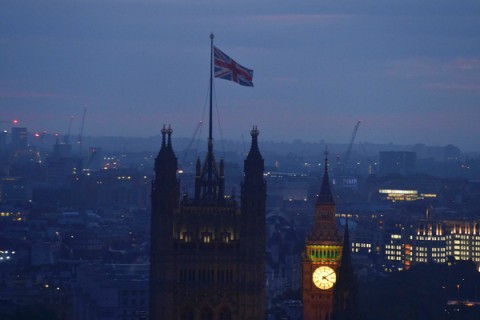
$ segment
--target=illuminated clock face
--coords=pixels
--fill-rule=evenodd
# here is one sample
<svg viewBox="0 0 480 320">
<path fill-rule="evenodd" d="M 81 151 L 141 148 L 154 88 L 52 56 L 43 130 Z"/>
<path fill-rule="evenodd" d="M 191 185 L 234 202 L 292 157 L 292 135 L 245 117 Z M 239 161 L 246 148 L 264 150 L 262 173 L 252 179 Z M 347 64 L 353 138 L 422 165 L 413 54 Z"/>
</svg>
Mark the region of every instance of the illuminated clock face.
<svg viewBox="0 0 480 320">
<path fill-rule="evenodd" d="M 312 279 L 316 287 L 320 289 L 325 290 L 329 289 L 333 287 L 336 281 L 336 276 L 335 271 L 331 268 L 327 266 L 320 266 L 314 271 Z"/>
</svg>

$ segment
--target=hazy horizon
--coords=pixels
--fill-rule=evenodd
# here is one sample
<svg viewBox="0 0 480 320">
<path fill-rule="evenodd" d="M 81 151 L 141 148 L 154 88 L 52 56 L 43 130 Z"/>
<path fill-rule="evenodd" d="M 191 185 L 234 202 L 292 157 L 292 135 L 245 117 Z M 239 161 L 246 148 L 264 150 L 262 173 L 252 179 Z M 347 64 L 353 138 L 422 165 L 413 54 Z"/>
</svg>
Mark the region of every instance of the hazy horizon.
<svg viewBox="0 0 480 320">
<path fill-rule="evenodd" d="M 253 89 L 220 79 L 214 81 L 214 129 L 218 130 L 219 115 L 224 139 L 248 140 L 252 125 L 258 125 L 263 141 L 290 141 L 348 143 L 356 122 L 362 120 L 355 141 L 399 145 L 422 143 L 434 146 L 456 145 L 464 151 L 480 151 L 480 18 L 480 3 L 476 1 L 390 1 L 386 3 L 367 1 L 360 3 L 349 0 L 341 3 L 326 1 L 316 3 L 270 0 L 260 3 L 248 0 L 241 3 L 218 1 L 121 0 L 85 1 L 5 1 L 0 2 L 1 29 L 0 129 L 9 128 L 5 121 L 17 119 L 32 132 L 66 133 L 73 115 L 72 134 L 80 131 L 83 109 L 87 106 L 84 136 L 153 136 L 159 134 L 163 124 L 171 124 L 177 137 L 191 137 L 199 121 L 206 121 L 210 51 L 210 32 L 215 34 L 215 45 L 243 65 L 254 70 Z"/>
</svg>

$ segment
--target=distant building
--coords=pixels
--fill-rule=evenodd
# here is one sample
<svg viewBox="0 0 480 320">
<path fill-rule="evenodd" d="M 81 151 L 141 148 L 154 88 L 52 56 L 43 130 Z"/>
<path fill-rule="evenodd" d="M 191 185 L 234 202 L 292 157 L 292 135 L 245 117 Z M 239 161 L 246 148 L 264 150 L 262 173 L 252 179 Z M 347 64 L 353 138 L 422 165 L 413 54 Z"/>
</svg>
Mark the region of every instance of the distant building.
<svg viewBox="0 0 480 320">
<path fill-rule="evenodd" d="M 421 200 L 425 200 L 425 199 L 433 201 L 442 192 L 444 184 L 440 179 L 425 175 L 409 175 L 411 176 L 394 177 L 390 177 L 379 185 L 379 195 L 381 200 L 389 200 L 393 202 L 404 202 Z"/>
<path fill-rule="evenodd" d="M 27 149 L 28 143 L 28 135 L 27 128 L 23 127 L 12 127 L 11 130 L 11 147 L 14 152 L 17 152 L 22 151 Z"/>
<path fill-rule="evenodd" d="M 424 220 L 420 220 L 417 226 L 417 229 L 411 240 L 413 240 L 411 245 L 406 245 L 410 250 L 411 257 L 405 257 L 413 263 L 425 263 L 429 262 L 446 263 L 450 255 L 446 245 L 451 241 L 451 237 L 445 232 L 442 221 Z"/>
<path fill-rule="evenodd" d="M 1 176 L 8 175 L 9 173 L 9 159 L 8 144 L 7 139 L 8 135 L 8 131 L 6 130 L 1 130 L 0 133 L 0 174 Z"/>
<path fill-rule="evenodd" d="M 82 202 L 92 208 L 146 208 L 147 206 L 149 183 L 148 177 L 143 173 L 136 169 L 111 168 L 91 172 L 87 171 L 82 177 L 83 181 L 78 185 L 84 198 Z"/>
<path fill-rule="evenodd" d="M 401 174 L 405 175 L 410 174 L 415 172 L 416 152 L 398 151 L 386 151 L 379 153 L 379 158 L 380 168 L 379 172 L 381 175 L 396 174 Z"/>
<path fill-rule="evenodd" d="M 8 143 L 8 131 L 6 130 L 1 130 L 0 133 L 0 151 L 3 151 L 7 149 Z"/>
<path fill-rule="evenodd" d="M 406 225 L 398 224 L 395 226 L 391 226 L 381 231 L 384 238 L 380 243 L 375 241 L 373 236 L 369 239 L 363 238 L 357 238 L 352 241 L 352 253 L 357 254 L 365 254 L 367 249 L 369 254 L 376 254 L 383 258 L 383 267 L 388 271 L 407 269 L 415 264 L 432 262 L 439 263 L 448 263 L 451 259 L 458 260 L 469 260 L 474 262 L 480 266 L 480 220 L 435 220 L 430 218 L 427 213 L 427 218 L 419 220 L 415 225 Z M 369 248 L 379 247 L 379 250 L 375 251 Z"/>
<path fill-rule="evenodd" d="M 301 259 L 298 253 L 303 247 L 303 243 L 293 223 L 282 216 L 282 213 L 277 211 L 267 217 L 267 221 L 268 229 L 272 229 L 268 233 L 267 242 L 266 263 L 267 282 L 266 285 L 269 307 L 272 307 L 272 302 L 278 297 L 287 292 L 300 289 L 301 281 Z"/>
<path fill-rule="evenodd" d="M 101 319 L 108 320 L 120 319 L 131 320 L 138 320 L 147 319 L 148 301 L 148 265 L 142 264 L 108 264 L 92 263 L 79 266 L 77 270 L 77 277 L 72 289 L 73 293 L 73 305 L 74 319 L 81 320 Z"/>
<path fill-rule="evenodd" d="M 58 138 L 52 153 L 47 159 L 47 181 L 50 185 L 55 187 L 64 186 L 71 178 L 76 172 L 77 161 L 72 154 L 72 145 L 64 143 L 59 143 Z"/>
<path fill-rule="evenodd" d="M 32 197 L 32 190 L 30 181 L 22 177 L 2 177 L 0 180 L 0 203 L 19 204 L 26 204 Z"/>
</svg>

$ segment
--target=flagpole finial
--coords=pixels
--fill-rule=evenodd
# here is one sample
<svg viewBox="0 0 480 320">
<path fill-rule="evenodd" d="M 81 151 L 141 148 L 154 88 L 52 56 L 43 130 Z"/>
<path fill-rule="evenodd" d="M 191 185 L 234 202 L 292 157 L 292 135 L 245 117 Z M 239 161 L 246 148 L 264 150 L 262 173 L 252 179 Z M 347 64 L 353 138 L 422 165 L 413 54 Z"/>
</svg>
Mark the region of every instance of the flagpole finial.
<svg viewBox="0 0 480 320">
<path fill-rule="evenodd" d="M 210 35 L 210 39 L 212 39 L 213 41 L 214 37 L 213 31 Z"/>
</svg>

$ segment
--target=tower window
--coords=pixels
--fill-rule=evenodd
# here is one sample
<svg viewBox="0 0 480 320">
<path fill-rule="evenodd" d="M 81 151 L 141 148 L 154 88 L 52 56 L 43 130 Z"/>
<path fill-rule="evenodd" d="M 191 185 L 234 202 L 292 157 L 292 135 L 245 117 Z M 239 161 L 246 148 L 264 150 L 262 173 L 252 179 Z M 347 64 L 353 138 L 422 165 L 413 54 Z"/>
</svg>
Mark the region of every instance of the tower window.
<svg viewBox="0 0 480 320">
<path fill-rule="evenodd" d="M 212 241 L 212 233 L 210 232 L 203 232 L 202 235 L 202 241 L 205 243 L 211 243 Z"/>
<path fill-rule="evenodd" d="M 185 242 L 190 243 L 192 241 L 192 237 L 190 232 L 183 232 L 183 238 Z"/>
<path fill-rule="evenodd" d="M 225 243 L 229 243 L 230 239 L 230 233 L 228 232 L 224 232 L 221 234 L 222 242 Z"/>
</svg>

